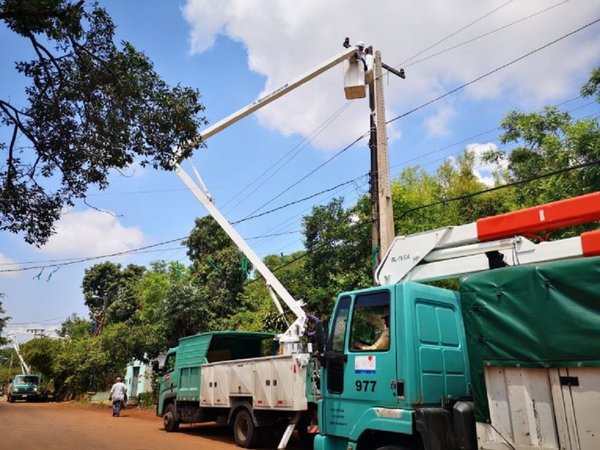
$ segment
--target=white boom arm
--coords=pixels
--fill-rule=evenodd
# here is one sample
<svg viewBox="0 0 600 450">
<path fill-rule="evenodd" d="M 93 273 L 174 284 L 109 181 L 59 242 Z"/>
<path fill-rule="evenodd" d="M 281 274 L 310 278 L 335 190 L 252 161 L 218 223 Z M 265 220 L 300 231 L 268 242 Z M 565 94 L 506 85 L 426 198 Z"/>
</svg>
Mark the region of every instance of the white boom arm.
<svg viewBox="0 0 600 450">
<path fill-rule="evenodd" d="M 430 281 L 458 277 L 506 265 L 523 265 L 584 256 L 600 255 L 600 230 L 591 231 L 576 237 L 536 244 L 521 235 L 553 230 L 600 220 L 600 191 L 582 196 L 478 220 L 477 222 L 455 227 L 446 227 L 435 230 L 396 238 L 377 269 L 376 276 L 378 284 L 393 284 L 403 281 Z"/>
<path fill-rule="evenodd" d="M 306 315 L 302 307 L 302 302 L 296 301 L 214 205 L 208 192 L 198 173 L 196 173 L 200 186 L 190 177 L 180 165 L 181 161 L 179 157 L 180 152 L 176 148 L 175 155 L 177 159 L 176 171 L 178 175 L 195 196 L 240 249 L 248 258 L 261 275 L 265 278 L 270 294 L 278 310 L 282 313 L 283 311 L 277 297 L 281 298 L 297 318 L 284 334 L 278 337 L 283 347 L 284 353 L 295 353 L 299 347 L 299 337 L 304 335 Z M 365 78 L 367 66 L 371 66 L 371 59 L 367 58 L 363 48 L 348 48 L 329 60 L 249 105 L 241 109 L 204 130 L 197 138 L 191 141 L 188 145 L 195 145 L 199 142 L 207 139 L 243 118 L 309 81 L 324 72 L 342 62 L 349 61 L 345 79 L 345 92 L 348 99 L 365 97 Z M 360 58 L 353 58 L 356 54 Z"/>
<path fill-rule="evenodd" d="M 244 107 L 227 117 L 214 124 L 201 132 L 198 137 L 189 144 L 194 145 L 198 144 L 201 140 L 205 140 L 226 128 L 236 122 L 302 85 L 340 63 L 346 61 L 357 53 L 357 48 L 349 48 L 322 64 L 272 92 Z"/>
<path fill-rule="evenodd" d="M 18 342 L 13 338 L 11 338 L 11 343 L 15 351 L 16 352 L 20 362 L 21 368 L 24 374 L 29 374 L 30 372 L 30 368 L 25 361 L 22 356 L 20 352 L 20 348 Z"/>
</svg>

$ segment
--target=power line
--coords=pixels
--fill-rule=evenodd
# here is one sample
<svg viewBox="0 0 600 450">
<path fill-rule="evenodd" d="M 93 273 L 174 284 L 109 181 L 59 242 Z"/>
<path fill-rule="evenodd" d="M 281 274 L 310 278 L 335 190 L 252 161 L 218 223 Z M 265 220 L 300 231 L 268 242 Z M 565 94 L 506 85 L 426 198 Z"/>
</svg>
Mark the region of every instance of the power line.
<svg viewBox="0 0 600 450">
<path fill-rule="evenodd" d="M 532 55 L 581 31 L 599 22 L 600 22 L 600 18 L 593 21 L 550 42 L 527 53 L 474 79 L 455 88 L 406 112 L 387 121 L 386 125 L 407 116 L 421 109 L 446 97 L 470 85 L 483 79 Z"/>
<path fill-rule="evenodd" d="M 396 68 L 404 67 L 405 69 L 414 65 L 446 53 L 468 44 L 488 36 L 522 22 L 530 19 L 536 16 L 569 2 L 571 0 L 564 0 L 544 9 L 495 29 L 460 43 L 412 62 L 410 64 L 404 65 L 406 63 L 402 63 Z"/>
<path fill-rule="evenodd" d="M 30 270 L 57 267 L 62 267 L 66 266 L 110 257 L 134 254 L 140 251 L 179 241 L 185 240 L 188 236 L 186 236 L 145 246 L 134 249 L 102 255 L 96 256 L 85 257 L 78 259 L 74 259 L 66 262 L 55 264 L 48 264 L 11 269 L 1 269 L 0 272 L 18 272 Z"/>
<path fill-rule="evenodd" d="M 303 181 L 323 167 L 355 145 L 357 143 L 364 138 L 369 135 L 370 132 L 367 132 L 357 138 L 351 143 L 336 153 L 331 157 L 304 176 L 296 181 L 274 197 L 250 213 L 247 217 L 252 215 L 256 213 L 269 204 L 284 194 Z"/>
<path fill-rule="evenodd" d="M 386 124 L 389 124 L 399 119 L 407 116 L 452 94 L 493 74 L 546 48 L 595 24 L 600 21 L 600 18 L 589 23 L 554 40 L 525 54 L 474 79 L 468 82 L 418 106 L 394 118 L 387 121 Z M 266 206 L 303 181 L 315 172 L 330 162 L 342 153 L 370 134 L 366 132 L 349 145 L 338 152 L 332 157 L 300 179 L 271 199 L 250 213 L 248 216 L 252 216 Z"/>
<path fill-rule="evenodd" d="M 230 212 L 238 206 L 255 192 L 280 171 L 283 167 L 289 163 L 303 150 L 323 131 L 349 107 L 350 103 L 349 100 L 307 137 L 300 142 L 273 164 L 259 175 L 254 181 L 248 185 L 251 186 L 273 169 L 281 163 L 280 167 L 277 168 L 267 177 L 231 208 L 229 211 Z M 223 205 L 224 208 L 230 203 L 245 192 L 246 192 L 246 188 L 237 194 Z M 285 162 L 284 160 L 291 154 L 291 155 Z"/>
<path fill-rule="evenodd" d="M 331 191 L 336 190 L 341 187 L 355 182 L 355 181 L 368 175 L 367 173 L 356 178 L 339 184 L 330 188 L 321 191 L 311 195 L 288 203 L 256 215 L 252 215 L 231 223 L 232 225 L 236 225 L 245 221 L 260 217 L 274 212 L 305 201 Z"/>
<path fill-rule="evenodd" d="M 503 8 L 515 0 L 509 0 L 503 4 L 466 25 L 454 32 L 448 35 L 434 43 L 429 46 L 423 50 L 415 54 L 398 65 L 397 68 L 401 67 L 408 62 L 440 44 L 463 31 L 482 20 L 488 17 L 499 10 Z"/>
</svg>

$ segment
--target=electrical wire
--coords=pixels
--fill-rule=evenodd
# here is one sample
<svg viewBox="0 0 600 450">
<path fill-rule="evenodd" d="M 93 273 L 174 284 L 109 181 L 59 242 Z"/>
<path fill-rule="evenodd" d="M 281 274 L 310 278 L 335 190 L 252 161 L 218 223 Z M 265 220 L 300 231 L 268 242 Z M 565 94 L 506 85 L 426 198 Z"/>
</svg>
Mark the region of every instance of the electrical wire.
<svg viewBox="0 0 600 450">
<path fill-rule="evenodd" d="M 321 191 L 311 195 L 288 203 L 256 215 L 247 216 L 244 218 L 237 221 L 231 222 L 232 225 L 236 225 L 243 222 L 260 217 L 288 207 L 305 201 L 331 191 L 336 190 L 343 186 L 353 183 L 359 179 L 364 177 L 369 174 L 366 174 L 359 177 L 339 184 L 330 188 Z"/>
<path fill-rule="evenodd" d="M 357 138 L 351 143 L 336 153 L 331 157 L 302 177 L 271 199 L 257 208 L 245 217 L 251 216 L 256 213 L 290 190 L 309 177 L 336 158 L 351 148 L 356 144 L 366 137 L 369 136 L 370 132 L 367 132 Z"/>
<path fill-rule="evenodd" d="M 551 10 L 568 2 L 571 0 L 564 0 L 560 2 L 522 18 L 509 23 L 505 25 L 480 35 L 465 41 L 422 58 L 405 65 L 402 63 L 395 68 L 401 68 L 399 67 L 407 68 L 430 59 L 441 55 L 491 35 L 517 24 L 530 19 L 536 16 Z"/>
<path fill-rule="evenodd" d="M 406 112 L 387 121 L 386 125 L 416 112 L 421 109 L 473 84 L 514 64 L 526 58 L 559 42 L 600 22 L 600 18 L 599 18 L 580 27 L 550 42 L 504 64 L 476 78 L 453 89 L 414 108 Z"/>
<path fill-rule="evenodd" d="M 397 68 L 399 68 L 410 61 L 454 36 L 493 14 L 506 6 L 515 0 L 509 0 L 503 4 L 466 25 L 454 32 L 448 35 L 434 43 L 429 46 L 423 50 L 415 54 L 398 65 Z"/>
<path fill-rule="evenodd" d="M 272 165 L 264 171 L 252 182 L 248 186 L 251 186 L 273 169 L 282 161 L 281 165 L 252 190 L 248 192 L 246 187 L 224 204 L 223 209 L 234 200 L 244 193 L 248 193 L 228 211 L 232 211 L 267 182 L 288 164 L 318 136 L 323 131 L 349 107 L 351 102 L 348 101 L 324 122 L 312 133 L 295 146 Z M 291 154 L 291 156 L 285 161 L 283 160 Z"/>
</svg>

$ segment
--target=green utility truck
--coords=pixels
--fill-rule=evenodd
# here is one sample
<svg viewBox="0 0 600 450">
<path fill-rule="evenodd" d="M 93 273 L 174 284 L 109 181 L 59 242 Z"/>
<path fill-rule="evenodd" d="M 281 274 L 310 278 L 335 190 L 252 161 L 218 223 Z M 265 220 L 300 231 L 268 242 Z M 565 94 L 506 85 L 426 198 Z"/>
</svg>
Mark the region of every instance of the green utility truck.
<svg viewBox="0 0 600 450">
<path fill-rule="evenodd" d="M 181 338 L 178 347 L 168 350 L 162 367 L 155 366 L 155 370 L 161 373 L 157 415 L 162 416 L 165 430 L 169 432 L 177 431 L 180 423 L 215 422 L 232 426 L 236 443 L 242 447 L 253 447 L 270 436 L 278 439 L 291 421 L 305 420 L 305 416 L 310 411 L 316 412 L 316 400 L 310 392 L 312 383 L 309 357 L 305 354 L 279 355 L 274 334 L 268 333 L 225 331 L 214 331 Z"/>
<path fill-rule="evenodd" d="M 396 284 L 341 294 L 336 304 L 325 351 L 326 362 L 323 369 L 322 400 L 318 403 L 320 434 L 315 438 L 315 450 L 425 449 L 487 449 L 491 450 L 574 449 L 596 450 L 600 445 L 600 257 L 594 257 L 529 266 L 510 267 L 479 273 L 462 279 L 458 293 L 409 281 Z M 390 313 L 388 342 L 383 347 L 364 349 L 363 338 L 366 318 L 381 315 Z"/>
<path fill-rule="evenodd" d="M 35 374 L 21 374 L 15 376 L 8 388 L 7 395 L 7 401 L 13 403 L 17 400 L 33 401 L 37 401 L 41 399 L 42 395 L 40 383 L 40 376 Z"/>
</svg>

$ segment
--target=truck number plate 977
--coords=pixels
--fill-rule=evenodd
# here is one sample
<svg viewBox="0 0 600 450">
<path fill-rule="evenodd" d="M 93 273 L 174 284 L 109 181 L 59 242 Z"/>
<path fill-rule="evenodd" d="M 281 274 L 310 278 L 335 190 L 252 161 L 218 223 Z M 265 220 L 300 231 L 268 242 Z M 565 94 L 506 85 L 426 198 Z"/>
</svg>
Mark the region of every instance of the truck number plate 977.
<svg viewBox="0 0 600 450">
<path fill-rule="evenodd" d="M 357 380 L 355 383 L 356 390 L 359 391 L 373 392 L 375 391 L 376 381 L 372 380 Z"/>
</svg>

